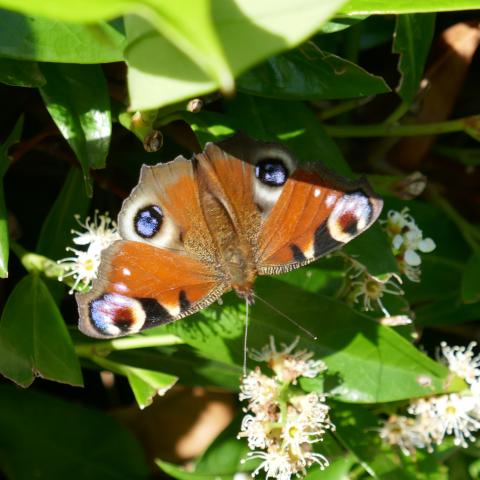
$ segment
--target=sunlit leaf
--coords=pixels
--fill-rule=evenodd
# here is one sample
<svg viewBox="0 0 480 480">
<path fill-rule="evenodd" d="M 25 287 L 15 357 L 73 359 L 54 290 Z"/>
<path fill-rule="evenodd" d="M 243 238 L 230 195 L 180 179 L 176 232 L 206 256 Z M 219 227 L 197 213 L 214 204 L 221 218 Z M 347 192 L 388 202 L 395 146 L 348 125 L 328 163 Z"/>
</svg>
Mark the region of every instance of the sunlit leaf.
<svg viewBox="0 0 480 480">
<path fill-rule="evenodd" d="M 50 64 L 43 64 L 41 68 L 47 82 L 40 90 L 47 108 L 62 134 L 74 151 L 82 167 L 86 184 L 87 195 L 91 196 L 92 191 L 90 183 L 89 168 L 104 168 L 109 146 L 111 133 L 111 118 L 109 97 L 106 82 L 100 66 L 92 65 Z"/>
<path fill-rule="evenodd" d="M 297 336 L 302 335 L 300 346 L 312 351 L 327 363 L 330 395 L 347 402 L 371 403 L 391 401 L 419 396 L 436 391 L 445 391 L 448 372 L 445 367 L 433 361 L 388 327 L 383 327 L 366 316 L 331 298 L 307 292 L 278 280 L 260 278 L 255 285 L 257 295 L 271 304 L 273 308 L 258 300 L 252 309 L 249 342 L 249 348 L 259 348 L 268 343 L 270 335 L 274 335 L 277 341 L 291 343 Z M 243 359 L 244 312 L 234 307 L 231 296 L 224 299 L 225 307 L 212 307 L 202 313 L 210 320 L 203 319 L 200 315 L 171 324 L 166 328 L 193 346 L 208 358 L 227 363 L 242 365 Z M 284 315 L 289 317 L 316 336 L 315 340 L 309 338 L 296 326 L 288 322 Z M 305 380 L 301 381 L 303 387 L 313 391 L 321 386 L 315 380 Z M 427 393 L 418 378 L 427 375 L 432 381 Z M 457 385 L 449 384 L 450 388 L 463 388 L 463 384 Z"/>
<path fill-rule="evenodd" d="M 213 17 L 214 30 L 205 19 L 204 4 L 199 9 L 200 25 L 195 15 L 183 15 L 185 3 L 177 2 L 166 5 L 162 2 L 159 11 L 166 17 L 168 11 L 169 29 L 161 28 L 161 35 L 150 25 L 136 17 L 128 18 L 126 26 L 129 45 L 126 50 L 126 57 L 129 65 L 128 80 L 132 108 L 141 110 L 150 109 L 220 89 L 230 90 L 229 79 L 239 75 L 255 64 L 272 55 L 297 45 L 314 33 L 338 8 L 344 0 L 317 3 L 305 0 L 293 4 L 288 0 L 265 0 L 261 2 L 222 0 L 208 4 L 209 14 Z M 222 47 L 226 63 L 220 62 L 217 54 L 213 55 L 217 48 L 217 41 Z M 178 38 L 173 38 L 171 27 L 182 30 L 181 40 L 187 44 L 181 45 Z M 195 39 L 202 38 L 202 33 L 205 37 L 194 46 Z M 189 26 L 191 31 L 188 35 L 184 32 Z M 208 67 L 213 67 L 215 74 L 211 71 Z M 162 15 L 161 22 L 167 21 Z M 163 52 L 160 57 L 157 52 Z"/>
<path fill-rule="evenodd" d="M 3 311 L 0 323 L 0 373 L 21 386 L 28 387 L 33 381 L 35 377 L 40 377 L 77 386 L 82 386 L 82 376 L 78 360 L 74 350 L 72 342 L 60 312 L 43 281 L 36 274 L 30 274 L 21 280 L 10 295 Z"/>
<path fill-rule="evenodd" d="M 85 25 L 64 22 L 33 15 L 34 5 L 30 2 L 24 2 L 27 4 L 23 14 L 0 9 L 0 55 L 17 60 L 28 60 L 46 62 L 79 63 L 102 63 L 118 61 L 122 60 L 125 41 L 122 23 L 118 22 L 107 23 L 103 22 L 97 23 L 101 18 L 92 19 L 92 23 Z M 70 3 L 58 2 L 70 10 Z M 42 2 L 43 6 L 51 2 Z M 3 1 L 0 5 L 8 6 Z M 85 6 L 84 10 L 89 10 Z M 40 16 L 43 12 L 38 12 Z"/>
<path fill-rule="evenodd" d="M 350 15 L 369 14 L 382 14 L 436 12 L 449 11 L 469 10 L 478 8 L 478 2 L 475 0 L 437 0 L 433 2 L 429 0 L 399 0 L 395 2 L 388 0 L 349 0 L 340 10 L 342 13 Z"/>
</svg>

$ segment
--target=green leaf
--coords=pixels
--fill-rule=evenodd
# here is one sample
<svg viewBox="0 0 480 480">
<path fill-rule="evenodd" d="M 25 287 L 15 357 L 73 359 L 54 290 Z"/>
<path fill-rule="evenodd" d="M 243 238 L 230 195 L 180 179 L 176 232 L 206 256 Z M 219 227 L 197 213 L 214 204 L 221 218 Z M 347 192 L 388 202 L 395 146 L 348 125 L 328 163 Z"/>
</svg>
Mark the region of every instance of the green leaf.
<svg viewBox="0 0 480 480">
<path fill-rule="evenodd" d="M 152 404 L 153 400 L 156 395 L 162 396 L 177 382 L 178 377 L 151 370 L 129 367 L 126 373 L 127 378 L 136 400 L 140 408 L 143 409 Z"/>
<path fill-rule="evenodd" d="M 436 17 L 435 14 L 416 14 L 414 15 L 401 15 L 397 16 L 396 27 L 394 37 L 393 52 L 400 54 L 398 69 L 401 74 L 401 79 L 397 91 L 402 100 L 410 105 L 415 98 L 423 75 L 425 64 L 433 37 Z"/>
<path fill-rule="evenodd" d="M 32 391 L 25 391 L 2 385 L 0 389 L 0 430 L 2 434 L 0 441 L 0 456 L 2 467 L 9 478 L 19 480 L 30 480 L 34 478 L 41 480 L 120 480 L 124 479 L 137 480 L 150 478 L 147 464 L 140 446 L 131 433 L 110 416 L 99 411 L 79 406 L 77 401 L 66 401 L 50 396 Z"/>
<path fill-rule="evenodd" d="M 335 435 L 357 458 L 360 463 L 371 476 L 387 480 L 428 480 L 432 479 L 439 480 L 447 480 L 444 475 L 446 471 L 434 454 L 417 450 L 416 455 L 411 457 L 407 457 L 400 453 L 400 449 L 386 444 L 381 441 L 378 432 L 380 425 L 380 419 L 364 407 L 357 405 L 344 405 L 336 403 L 331 410 L 332 420 L 336 427 Z"/>
<path fill-rule="evenodd" d="M 334 171 L 343 175 L 350 175 L 351 171 L 334 141 L 326 134 L 313 111 L 302 102 L 280 101 L 238 94 L 234 100 L 226 103 L 226 107 L 230 117 L 234 118 L 235 125 L 254 138 L 265 140 L 280 141 L 289 148 L 301 162 L 309 162 L 320 161 Z"/>
<path fill-rule="evenodd" d="M 23 127 L 23 114 L 17 121 L 13 129 L 3 144 L 0 145 L 0 278 L 8 278 L 9 243 L 8 220 L 8 211 L 5 203 L 3 182 L 3 178 L 10 164 L 8 153 L 9 148 L 20 140 L 21 134 Z"/>
<path fill-rule="evenodd" d="M 199 386 L 220 386 L 225 389 L 234 390 L 238 388 L 239 379 L 241 375 L 241 367 L 211 360 L 197 354 L 187 347 L 178 346 L 159 349 L 137 349 L 111 353 L 109 359 L 117 363 L 130 366 L 162 372 L 181 378 L 182 385 Z"/>
<path fill-rule="evenodd" d="M 48 83 L 39 89 L 47 108 L 62 134 L 74 151 L 82 167 L 86 184 L 87 195 L 91 196 L 93 190 L 90 183 L 89 168 L 104 168 L 109 147 L 111 132 L 111 118 L 109 96 L 105 79 L 101 67 L 96 65 L 45 64 L 40 67 Z"/>
<path fill-rule="evenodd" d="M 315 335 L 318 339 L 303 338 L 299 347 L 313 351 L 316 356 L 324 360 L 328 367 L 328 390 L 332 396 L 345 402 L 374 403 L 392 401 L 420 396 L 444 391 L 448 370 L 416 349 L 396 332 L 373 321 L 368 317 L 329 297 L 307 292 L 273 278 L 261 278 L 255 283 L 257 295 L 273 305 L 274 309 L 258 300 L 252 309 L 249 342 L 249 349 L 260 348 L 268 343 L 270 335 L 274 335 L 277 342 L 291 343 L 301 332 L 298 327 L 288 322 L 278 311 L 288 316 Z M 211 307 L 202 314 L 167 326 L 167 331 L 175 334 L 200 351 L 202 355 L 213 360 L 241 365 L 243 360 L 243 343 L 244 319 L 242 309 L 235 308 L 231 297 L 224 297 L 225 307 Z M 316 379 L 304 379 L 301 383 L 304 389 L 315 390 L 322 387 Z M 427 389 L 418 378 L 426 375 L 432 379 L 432 386 Z M 450 388 L 464 388 L 463 383 L 454 386 Z"/>
<path fill-rule="evenodd" d="M 329 2 L 314 2 L 302 0 L 293 4 L 288 0 L 265 0 L 261 2 L 223 0 L 217 2 L 199 3 L 195 15 L 184 15 L 185 8 L 191 9 L 193 4 L 182 2 L 157 3 L 154 8 L 160 15 L 150 18 L 152 25 L 135 17 L 128 17 L 126 26 L 129 44 L 125 53 L 129 65 L 128 78 L 131 108 L 142 110 L 151 109 L 210 92 L 220 88 L 227 92 L 232 89 L 231 79 L 267 57 L 298 45 L 318 30 L 321 26 L 338 8 L 345 0 L 333 0 Z M 219 52 L 219 44 L 223 50 L 223 56 Z"/>
<path fill-rule="evenodd" d="M 79 228 L 78 223 L 75 219 L 76 214 L 81 218 L 85 217 L 89 207 L 90 202 L 85 193 L 85 189 L 83 181 L 83 176 L 80 169 L 72 167 L 55 202 L 52 207 L 42 226 L 37 245 L 36 252 L 40 254 L 55 260 L 65 257 L 65 251 L 66 245 L 70 243 L 71 231 L 74 228 Z"/>
<path fill-rule="evenodd" d="M 52 20 L 40 16 L 36 18 L 35 6 L 30 2 L 25 2 L 23 11 L 25 15 L 0 9 L 0 55 L 17 60 L 29 60 L 45 62 L 78 63 L 102 63 L 119 61 L 123 59 L 123 52 L 125 41 L 121 22 L 111 23 L 97 23 L 100 17 L 94 18 L 89 25 L 83 25 Z M 62 4 L 65 8 L 70 9 L 70 2 Z M 0 5 L 9 7 L 6 2 L 0 1 Z M 18 7 L 22 6 L 20 1 Z M 41 2 L 46 4 L 51 2 Z"/>
<path fill-rule="evenodd" d="M 357 65 L 331 53 L 323 51 L 312 42 L 308 42 L 295 50 L 269 59 L 263 64 L 245 73 L 238 80 L 238 89 L 245 93 L 270 98 L 275 98 L 287 100 L 308 100 L 353 98 L 383 93 L 391 91 L 382 78 L 370 74 Z"/>
<path fill-rule="evenodd" d="M 21 386 L 28 387 L 36 376 L 77 386 L 82 386 L 82 377 L 79 363 L 70 337 L 60 312 L 43 281 L 36 274 L 30 274 L 22 279 L 16 286 L 10 295 L 3 311 L 0 323 L 0 373 Z"/>
<path fill-rule="evenodd" d="M 430 0 L 398 0 L 394 3 L 389 0 L 351 0 L 340 9 L 341 13 L 349 15 L 376 14 L 398 14 L 430 12 L 454 11 L 478 9 L 478 0 L 437 0 L 433 2 Z"/>
<path fill-rule="evenodd" d="M 39 87 L 45 84 L 46 80 L 40 70 L 37 63 L 33 62 L 14 60 L 7 58 L 0 58 L 0 82 L 8 85 L 24 87 Z"/>
<path fill-rule="evenodd" d="M 475 252 L 470 258 L 467 264 L 463 275 L 461 287 L 463 301 L 467 303 L 472 303 L 480 301 L 480 252 Z"/>
<path fill-rule="evenodd" d="M 349 473 L 352 467 L 356 462 L 356 458 L 351 454 L 347 454 L 347 456 L 336 459 L 330 462 L 329 467 L 323 470 L 317 467 L 313 467 L 307 471 L 307 475 L 305 476 L 305 480 L 333 480 L 346 479 L 350 478 Z"/>
</svg>

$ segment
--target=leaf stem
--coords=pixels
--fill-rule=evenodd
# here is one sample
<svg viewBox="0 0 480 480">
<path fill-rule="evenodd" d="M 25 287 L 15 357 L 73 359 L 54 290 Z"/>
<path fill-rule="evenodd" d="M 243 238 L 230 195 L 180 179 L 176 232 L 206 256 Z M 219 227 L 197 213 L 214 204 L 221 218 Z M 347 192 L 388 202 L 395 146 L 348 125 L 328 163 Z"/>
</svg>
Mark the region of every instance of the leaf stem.
<svg viewBox="0 0 480 480">
<path fill-rule="evenodd" d="M 471 116 L 443 122 L 419 124 L 386 124 L 388 123 L 365 125 L 326 125 L 324 126 L 328 134 L 333 137 L 347 138 L 366 137 L 387 137 L 416 136 L 435 135 L 463 131 L 467 129 L 467 123 L 473 123 L 480 119 L 480 115 Z"/>
<path fill-rule="evenodd" d="M 86 343 L 80 343 L 75 345 L 76 352 L 79 356 L 88 357 L 96 356 L 100 354 L 106 355 L 113 351 L 131 350 L 131 349 L 155 347 L 173 345 L 184 344 L 185 342 L 180 338 L 174 335 L 168 334 L 159 334 L 157 335 L 141 335 L 129 337 L 125 337 L 102 341 L 94 341 Z"/>
</svg>

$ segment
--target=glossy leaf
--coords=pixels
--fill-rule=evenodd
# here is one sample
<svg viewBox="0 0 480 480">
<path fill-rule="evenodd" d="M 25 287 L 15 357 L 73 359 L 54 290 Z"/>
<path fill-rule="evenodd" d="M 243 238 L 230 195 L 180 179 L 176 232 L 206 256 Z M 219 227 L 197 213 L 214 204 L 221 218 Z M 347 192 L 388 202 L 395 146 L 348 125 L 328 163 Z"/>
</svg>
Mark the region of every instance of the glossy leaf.
<svg viewBox="0 0 480 480">
<path fill-rule="evenodd" d="M 118 61 L 122 60 L 125 41 L 122 24 L 118 22 L 109 24 L 104 22 L 98 23 L 100 17 L 93 19 L 91 24 L 85 25 L 70 23 L 65 23 L 35 15 L 34 6 L 30 1 L 29 6 L 23 14 L 0 9 L 0 55 L 17 60 L 28 60 L 46 62 L 77 63 L 102 63 Z M 59 2 L 69 9 L 71 4 L 64 2 Z M 8 6 L 3 1 L 0 5 Z M 45 5 L 51 2 L 41 2 Z"/>
<path fill-rule="evenodd" d="M 347 402 L 371 403 L 392 401 L 424 395 L 436 391 L 444 391 L 444 383 L 448 373 L 445 367 L 431 360 L 394 331 L 375 322 L 365 315 L 351 309 L 344 304 L 324 296 L 307 292 L 273 278 L 261 278 L 255 283 L 257 295 L 318 337 L 314 340 L 303 337 L 299 346 L 312 351 L 326 362 L 328 369 L 330 395 Z M 212 307 L 204 312 L 210 321 L 205 321 L 200 315 L 169 325 L 167 329 L 193 346 L 207 357 L 217 361 L 241 365 L 243 360 L 243 336 L 244 318 L 242 309 L 233 308 L 232 297 L 225 297 L 226 308 Z M 275 335 L 276 341 L 290 343 L 302 332 L 273 309 L 258 301 L 252 309 L 249 348 L 259 348 L 268 343 L 269 335 Z M 427 392 L 418 380 L 419 375 L 428 375 L 432 380 L 432 387 Z M 301 385 L 309 390 L 322 388 L 318 381 L 305 379 Z M 463 384 L 450 387 L 463 389 Z"/>
<path fill-rule="evenodd" d="M 461 287 L 462 295 L 463 300 L 467 303 L 472 303 L 480 301 L 480 253 L 476 251 L 470 258 L 467 264 L 463 275 Z"/>
<path fill-rule="evenodd" d="M 231 79 L 267 57 L 300 44 L 315 32 L 338 8 L 345 0 L 315 3 L 304 0 L 293 4 L 288 0 L 270 0 L 259 2 L 224 0 L 198 5 L 197 15 L 184 15 L 185 3 L 177 2 L 157 6 L 162 15 L 168 15 L 168 29 L 160 27 L 161 35 L 155 31 L 154 27 L 136 17 L 128 18 L 126 26 L 129 45 L 125 52 L 129 67 L 128 78 L 131 108 L 140 110 L 151 109 L 210 92 L 218 88 L 228 91 L 232 89 Z M 219 54 L 212 55 L 217 49 L 216 42 L 223 47 L 225 62 L 220 62 Z M 182 33 L 181 37 L 172 36 L 172 28 Z M 209 14 L 213 20 L 214 29 L 207 20 Z M 166 19 L 161 15 L 161 25 L 165 26 Z M 202 20 L 197 25 L 197 16 Z M 197 38 L 203 39 L 195 44 Z"/>
<path fill-rule="evenodd" d="M 37 245 L 36 252 L 52 259 L 57 260 L 66 256 L 65 247 L 71 243 L 71 230 L 80 228 L 75 218 L 76 214 L 83 220 L 88 210 L 90 202 L 85 193 L 85 190 L 82 173 L 80 169 L 72 167 L 57 198 L 43 224 L 39 237 Z"/>
<path fill-rule="evenodd" d="M 66 401 L 50 396 L 32 391 L 23 391 L 1 384 L 0 389 L 0 429 L 2 433 L 0 444 L 0 457 L 2 461 L 2 467 L 9 478 L 20 480 L 30 480 L 34 478 L 44 480 L 63 480 L 67 478 L 71 480 L 116 480 L 127 479 L 138 480 L 150 478 L 147 464 L 140 446 L 131 433 L 110 416 L 99 411 L 79 406 L 77 401 Z"/>
<path fill-rule="evenodd" d="M 346 99 L 383 93 L 391 91 L 382 78 L 370 74 L 357 65 L 333 54 L 322 50 L 311 41 L 290 52 L 270 58 L 266 62 L 242 75 L 238 80 L 238 89 L 245 93 L 265 97 L 292 100 Z"/>
<path fill-rule="evenodd" d="M 418 91 L 423 74 L 425 65 L 434 33 L 435 23 L 435 14 L 415 14 L 413 15 L 401 15 L 397 16 L 393 48 L 394 52 L 400 54 L 398 68 L 401 74 L 401 79 L 397 91 L 402 100 L 410 105 L 413 101 Z"/>
<path fill-rule="evenodd" d="M 417 450 L 416 456 L 408 457 L 402 455 L 399 448 L 382 442 L 378 434 L 380 423 L 379 419 L 374 413 L 359 405 L 348 405 L 334 404 L 331 410 L 332 420 L 336 427 L 335 434 L 344 446 L 353 453 L 366 471 L 375 478 L 390 480 L 428 480 L 432 479 L 439 480 L 447 479 L 443 475 L 446 471 L 434 454 Z"/>
<path fill-rule="evenodd" d="M 373 3 L 372 0 L 349 0 L 340 10 L 340 12 L 348 15 L 373 14 L 393 14 L 414 13 L 431 12 L 454 11 L 476 9 L 478 8 L 478 2 L 475 0 L 437 0 L 433 2 L 429 0 L 399 0 L 395 2 L 388 0 L 375 0 Z"/>
<path fill-rule="evenodd" d="M 0 82 L 8 85 L 24 87 L 39 87 L 45 84 L 45 79 L 39 68 L 37 63 L 33 62 L 23 61 L 6 58 L 0 58 Z"/>
<path fill-rule="evenodd" d="M 104 168 L 109 147 L 111 132 L 111 118 L 109 97 L 106 82 L 100 66 L 92 65 L 44 64 L 41 69 L 48 83 L 39 89 L 47 108 L 62 134 L 74 151 L 82 167 L 88 196 L 92 193 L 89 174 L 90 168 Z"/>
<path fill-rule="evenodd" d="M 158 459 L 157 458 L 156 463 L 159 468 L 169 476 L 179 480 L 232 480 L 234 475 L 235 474 L 227 474 L 223 475 L 213 474 L 209 474 L 192 472 L 181 467 Z"/>
<path fill-rule="evenodd" d="M 0 323 L 0 373 L 21 386 L 28 387 L 33 381 L 36 376 L 51 380 L 78 386 L 82 386 L 82 377 L 78 360 L 74 350 L 72 342 L 60 312 L 43 281 L 36 274 L 30 274 L 20 281 L 10 295 L 3 311 Z"/>
<path fill-rule="evenodd" d="M 127 372 L 126 372 L 129 383 L 138 404 L 141 409 L 145 408 L 151 404 L 156 395 L 162 396 L 177 382 L 178 378 L 167 374 L 150 370 L 129 367 Z"/>
<path fill-rule="evenodd" d="M 23 127 L 23 115 L 17 121 L 13 129 L 3 144 L 0 145 L 0 278 L 8 278 L 9 243 L 8 220 L 8 211 L 5 203 L 3 182 L 3 178 L 9 166 L 10 162 L 8 156 L 8 151 L 11 146 L 19 141 Z"/>
</svg>

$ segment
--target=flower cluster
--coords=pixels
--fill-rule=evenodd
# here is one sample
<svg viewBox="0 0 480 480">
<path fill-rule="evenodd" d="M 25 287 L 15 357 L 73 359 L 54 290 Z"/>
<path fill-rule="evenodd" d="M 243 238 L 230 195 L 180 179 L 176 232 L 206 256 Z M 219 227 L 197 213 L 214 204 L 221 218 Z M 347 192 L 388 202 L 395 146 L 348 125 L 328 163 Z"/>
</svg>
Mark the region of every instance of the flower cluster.
<svg viewBox="0 0 480 480">
<path fill-rule="evenodd" d="M 117 231 L 116 223 L 109 217 L 108 213 L 100 216 L 96 210 L 92 221 L 88 216 L 83 224 L 78 216 L 75 217 L 79 224 L 85 231 L 81 232 L 74 230 L 70 233 L 74 234 L 73 241 L 76 245 L 83 246 L 87 246 L 87 250 L 81 250 L 67 246 L 66 250 L 71 252 L 75 255 L 58 261 L 58 263 L 64 267 L 64 274 L 58 279 L 62 282 L 65 277 L 73 277 L 74 281 L 69 293 L 73 293 L 76 290 L 84 290 L 91 286 L 91 282 L 96 278 L 98 270 L 100 264 L 101 252 L 109 246 L 120 237 Z"/>
<path fill-rule="evenodd" d="M 431 252 L 437 247 L 431 238 L 423 238 L 423 234 L 412 217 L 408 212 L 407 206 L 401 212 L 390 210 L 387 215 L 387 219 L 383 222 L 385 230 L 391 241 L 392 250 L 396 258 L 400 272 L 406 276 L 409 280 L 417 282 L 420 280 L 420 272 L 421 258 L 418 252 L 426 253 Z"/>
<path fill-rule="evenodd" d="M 325 402 L 325 397 L 317 393 L 294 392 L 289 388 L 301 376 L 313 378 L 327 369 L 322 361 L 312 359 L 313 354 L 305 350 L 294 352 L 298 339 L 289 346 L 283 345 L 281 351 L 277 350 L 272 336 L 269 345 L 251 355 L 256 361 L 266 361 L 274 373 L 273 378 L 263 374 L 258 367 L 243 378 L 241 386 L 240 400 L 248 400 L 247 414 L 243 420 L 238 438 L 246 437 L 251 451 L 247 459 L 260 459 L 261 462 L 251 475 L 255 476 L 263 470 L 267 478 L 271 477 L 281 480 L 289 480 L 292 476 L 305 474 L 307 468 L 314 464 L 318 464 L 322 470 L 329 464 L 327 459 L 322 455 L 313 451 L 312 445 L 322 440 L 326 431 L 335 429 L 329 418 L 329 408 Z"/>
<path fill-rule="evenodd" d="M 434 445 L 440 445 L 446 436 L 453 436 L 454 444 L 465 448 L 469 446 L 467 442 L 475 439 L 473 434 L 480 430 L 480 356 L 474 356 L 473 349 L 477 345 L 473 342 L 466 347 L 450 347 L 444 343 L 441 344 L 441 361 L 447 365 L 450 371 L 465 380 L 468 385 L 467 389 L 462 392 L 417 399 L 411 402 L 407 410 L 409 416 L 401 415 L 392 415 L 379 430 L 380 437 L 389 444 L 398 445 L 405 455 L 411 455 L 419 448 L 425 448 L 431 452 Z"/>
</svg>

